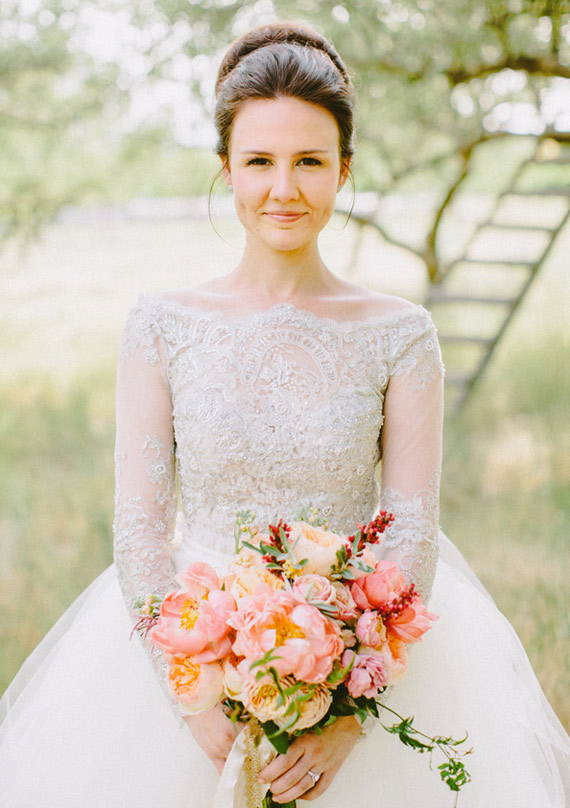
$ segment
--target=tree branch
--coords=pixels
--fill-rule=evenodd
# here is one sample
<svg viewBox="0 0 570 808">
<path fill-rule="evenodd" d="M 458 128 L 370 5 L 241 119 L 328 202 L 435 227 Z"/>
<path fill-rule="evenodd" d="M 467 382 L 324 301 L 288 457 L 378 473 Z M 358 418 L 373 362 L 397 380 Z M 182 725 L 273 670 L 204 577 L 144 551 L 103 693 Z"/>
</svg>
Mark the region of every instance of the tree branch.
<svg viewBox="0 0 570 808">
<path fill-rule="evenodd" d="M 507 56 L 503 59 L 492 64 L 481 65 L 468 69 L 462 67 L 447 69 L 444 73 L 452 86 L 467 82 L 473 79 L 490 75 L 508 69 L 551 77 L 555 76 L 565 78 L 570 78 L 570 66 L 562 65 L 558 59 L 551 55 L 534 57 L 522 55 Z"/>
</svg>

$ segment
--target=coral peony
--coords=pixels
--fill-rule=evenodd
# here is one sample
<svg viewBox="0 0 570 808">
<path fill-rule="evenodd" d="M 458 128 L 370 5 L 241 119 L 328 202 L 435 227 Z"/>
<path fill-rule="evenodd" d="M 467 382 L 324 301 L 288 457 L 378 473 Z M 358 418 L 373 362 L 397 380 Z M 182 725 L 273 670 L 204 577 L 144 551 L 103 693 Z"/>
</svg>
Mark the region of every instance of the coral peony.
<svg viewBox="0 0 570 808">
<path fill-rule="evenodd" d="M 200 599 L 190 596 L 186 591 L 178 590 L 165 598 L 161 606 L 159 619 L 151 634 L 153 643 L 163 650 L 168 657 L 180 653 L 192 655 L 200 662 L 211 662 L 226 655 L 231 650 L 231 641 L 229 637 L 230 628 L 227 622 L 228 615 L 236 609 L 234 597 L 229 593 L 218 590 L 209 591 Z"/>
<path fill-rule="evenodd" d="M 201 664 L 192 657 L 176 653 L 171 660 L 168 671 L 168 681 L 172 694 L 180 704 L 182 713 L 191 715 L 211 709 L 224 697 L 222 666 L 218 663 Z"/>
<path fill-rule="evenodd" d="M 374 572 L 363 576 L 354 581 L 351 586 L 351 593 L 357 605 L 364 610 L 374 609 L 390 603 L 405 587 L 405 580 L 396 563 L 389 561 L 380 561 L 375 564 Z"/>
<path fill-rule="evenodd" d="M 220 582 L 214 569 L 208 564 L 204 562 L 193 562 L 184 572 L 177 575 L 176 579 L 180 584 L 183 591 L 197 599 L 202 598 L 211 590 L 220 588 Z"/>
<path fill-rule="evenodd" d="M 334 659 L 339 656 L 344 647 L 338 624 L 324 616 L 317 608 L 308 604 L 292 592 L 277 591 L 273 593 L 241 598 L 237 603 L 237 610 L 229 619 L 231 626 L 236 629 L 236 638 L 232 648 L 236 655 L 245 657 L 247 666 L 264 657 L 268 651 L 275 649 L 276 658 L 272 664 L 280 676 L 292 674 L 298 679 L 310 682 L 323 682 L 330 673 Z M 246 667 L 240 664 L 240 671 Z"/>
<path fill-rule="evenodd" d="M 430 622 L 439 619 L 438 615 L 428 612 L 425 606 L 421 601 L 419 595 L 399 614 L 391 616 L 387 622 L 387 628 L 389 633 L 406 643 L 411 643 L 418 642 L 426 631 L 431 627 Z"/>
</svg>

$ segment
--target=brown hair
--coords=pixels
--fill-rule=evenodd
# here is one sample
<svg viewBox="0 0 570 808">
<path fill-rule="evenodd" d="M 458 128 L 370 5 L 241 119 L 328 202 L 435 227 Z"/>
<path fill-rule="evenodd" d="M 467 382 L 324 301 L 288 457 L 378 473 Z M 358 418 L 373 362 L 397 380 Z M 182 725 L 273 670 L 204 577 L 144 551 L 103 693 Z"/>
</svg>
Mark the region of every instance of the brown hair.
<svg viewBox="0 0 570 808">
<path fill-rule="evenodd" d="M 348 159 L 353 155 L 354 117 L 355 101 L 353 87 L 343 62 L 330 42 L 319 34 L 299 24 L 281 22 L 253 29 L 239 38 L 231 45 L 220 66 L 216 84 L 215 122 L 218 134 L 217 154 L 228 155 L 231 132 L 234 119 L 242 104 L 251 99 L 272 99 L 281 96 L 296 98 L 323 107 L 333 115 L 338 125 L 341 158 Z"/>
</svg>

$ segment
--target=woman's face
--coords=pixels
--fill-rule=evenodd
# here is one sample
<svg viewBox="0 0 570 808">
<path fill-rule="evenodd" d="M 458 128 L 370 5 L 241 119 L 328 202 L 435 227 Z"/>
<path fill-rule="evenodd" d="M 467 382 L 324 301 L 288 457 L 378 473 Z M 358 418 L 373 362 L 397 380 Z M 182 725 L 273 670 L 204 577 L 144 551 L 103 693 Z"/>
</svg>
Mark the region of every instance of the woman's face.
<svg viewBox="0 0 570 808">
<path fill-rule="evenodd" d="M 339 149 L 339 130 L 334 116 L 322 107 L 289 97 L 280 97 L 275 99 L 258 99 L 247 101 L 240 109 L 233 122 L 228 158 L 223 158 L 223 178 L 233 189 L 237 214 L 247 232 L 248 246 L 258 245 L 280 252 L 298 252 L 315 243 L 318 235 L 333 214 L 337 190 L 346 180 L 349 164 L 341 161 Z"/>
</svg>

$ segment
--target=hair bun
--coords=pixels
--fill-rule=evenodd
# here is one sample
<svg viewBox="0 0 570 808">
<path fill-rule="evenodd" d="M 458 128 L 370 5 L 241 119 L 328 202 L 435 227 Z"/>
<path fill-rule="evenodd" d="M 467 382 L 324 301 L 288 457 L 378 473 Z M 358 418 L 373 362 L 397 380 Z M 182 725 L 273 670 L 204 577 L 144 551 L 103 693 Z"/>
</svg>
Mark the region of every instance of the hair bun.
<svg viewBox="0 0 570 808">
<path fill-rule="evenodd" d="M 216 84 L 216 93 L 227 77 L 245 56 L 254 51 L 269 45 L 280 43 L 288 43 L 316 49 L 325 52 L 329 57 L 347 83 L 351 83 L 347 71 L 339 55 L 328 40 L 310 28 L 299 23 L 285 22 L 279 22 L 260 26 L 249 31 L 234 41 L 228 50 L 220 66 Z"/>
</svg>

